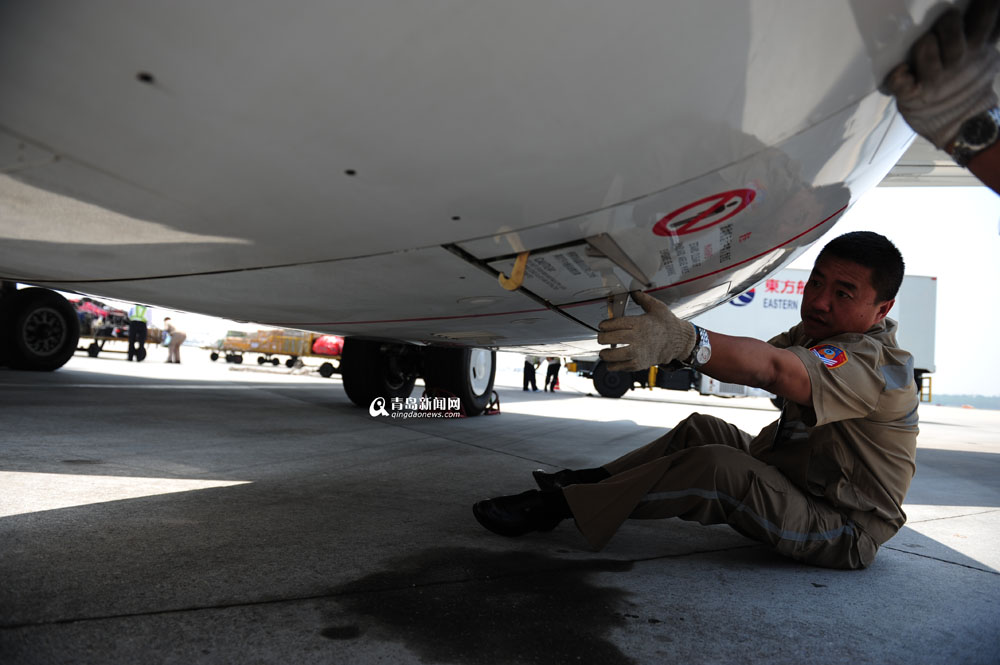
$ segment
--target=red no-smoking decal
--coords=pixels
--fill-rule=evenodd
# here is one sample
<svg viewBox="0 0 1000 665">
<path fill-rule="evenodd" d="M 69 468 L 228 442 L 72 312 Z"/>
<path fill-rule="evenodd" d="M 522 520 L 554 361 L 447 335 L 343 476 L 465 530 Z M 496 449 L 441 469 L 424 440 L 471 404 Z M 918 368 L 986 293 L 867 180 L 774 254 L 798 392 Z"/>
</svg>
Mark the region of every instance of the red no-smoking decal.
<svg viewBox="0 0 1000 665">
<path fill-rule="evenodd" d="M 755 199 L 755 191 L 751 189 L 737 189 L 709 196 L 679 208 L 659 220 L 653 227 L 653 233 L 662 236 L 675 236 L 688 234 L 706 229 L 726 221 L 747 207 Z"/>
</svg>

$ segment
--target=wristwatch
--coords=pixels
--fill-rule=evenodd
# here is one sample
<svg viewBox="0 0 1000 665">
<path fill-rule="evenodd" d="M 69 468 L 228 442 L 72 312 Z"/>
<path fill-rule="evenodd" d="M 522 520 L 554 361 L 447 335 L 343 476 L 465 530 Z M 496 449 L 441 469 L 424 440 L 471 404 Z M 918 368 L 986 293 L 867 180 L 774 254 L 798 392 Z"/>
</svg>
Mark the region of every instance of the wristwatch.
<svg viewBox="0 0 1000 665">
<path fill-rule="evenodd" d="M 708 335 L 708 331 L 696 325 L 692 324 L 695 330 L 696 340 L 690 356 L 685 362 L 688 366 L 696 369 L 709 362 L 712 353 L 710 341 Z"/>
<path fill-rule="evenodd" d="M 993 145 L 1000 136 L 1000 108 L 994 107 L 975 115 L 963 122 L 955 139 L 946 147 L 946 151 L 951 155 L 955 162 L 964 167 L 974 156 Z"/>
</svg>

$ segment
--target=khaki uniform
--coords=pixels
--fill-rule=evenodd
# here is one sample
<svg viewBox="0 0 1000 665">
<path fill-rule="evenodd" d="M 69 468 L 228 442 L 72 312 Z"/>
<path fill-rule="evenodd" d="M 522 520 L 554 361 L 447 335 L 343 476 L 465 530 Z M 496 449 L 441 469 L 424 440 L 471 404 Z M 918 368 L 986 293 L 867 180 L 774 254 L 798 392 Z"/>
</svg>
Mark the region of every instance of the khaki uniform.
<svg viewBox="0 0 1000 665">
<path fill-rule="evenodd" d="M 805 338 L 799 325 L 769 342 L 793 352 L 802 360 L 811 379 L 812 407 L 788 403 L 779 420 L 766 427 L 755 437 L 715 417 L 693 414 L 659 439 L 604 466 L 613 475 L 600 483 L 566 486 L 564 493 L 581 533 L 598 549 L 607 543 L 625 519 L 680 517 L 705 524 L 726 523 L 746 536 L 769 544 L 782 554 L 813 564 L 838 568 L 863 568 L 871 563 L 879 546 L 894 535 L 906 520 L 901 505 L 915 470 L 918 401 L 913 378 L 912 356 L 895 345 L 896 322 L 886 319 L 864 334 L 844 334 L 815 344 Z"/>
<path fill-rule="evenodd" d="M 186 333 L 180 331 L 171 323 L 165 323 L 165 329 L 170 336 L 168 344 L 168 358 L 167 362 L 180 363 L 180 347 L 186 339 Z"/>
</svg>

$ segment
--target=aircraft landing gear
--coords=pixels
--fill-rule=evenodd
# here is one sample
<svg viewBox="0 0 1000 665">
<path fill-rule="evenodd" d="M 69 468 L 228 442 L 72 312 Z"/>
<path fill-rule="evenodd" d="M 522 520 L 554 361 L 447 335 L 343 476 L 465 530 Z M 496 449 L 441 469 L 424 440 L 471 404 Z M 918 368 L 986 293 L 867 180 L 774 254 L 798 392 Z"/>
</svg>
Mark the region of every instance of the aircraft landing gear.
<svg viewBox="0 0 1000 665">
<path fill-rule="evenodd" d="M 615 398 L 620 398 L 633 387 L 633 377 L 631 372 L 623 372 L 611 371 L 607 369 L 607 365 L 602 361 L 594 367 L 592 379 L 595 387 L 599 394 L 604 397 Z"/>
<path fill-rule="evenodd" d="M 62 366 L 72 357 L 79 341 L 79 320 L 75 311 L 68 301 L 56 292 L 42 288 L 31 288 L 16 290 L 5 285 L 0 298 L 0 361 L 14 369 L 41 371 L 52 371 Z"/>
<path fill-rule="evenodd" d="M 485 410 L 492 396 L 496 369 L 496 351 L 477 348 L 443 348 L 427 347 L 424 353 L 424 380 L 428 388 L 443 390 L 459 398 L 466 416 L 479 415 Z"/>
<path fill-rule="evenodd" d="M 407 344 L 389 343 L 353 338 L 347 338 L 344 343 L 340 367 L 345 391 L 353 403 L 360 407 L 368 408 L 376 398 L 381 397 L 388 401 L 394 398 L 404 398 L 409 396 L 415 384 L 418 352 L 417 347 Z"/>
<path fill-rule="evenodd" d="M 393 398 L 406 398 L 411 394 L 417 375 L 422 375 L 428 389 L 441 391 L 459 398 L 462 410 L 468 416 L 480 415 L 491 400 L 496 369 L 496 355 L 494 351 L 461 347 L 450 348 L 436 347 L 419 347 L 407 344 L 389 343 L 352 338 L 347 338 L 344 343 L 339 369 L 347 396 L 358 406 L 368 409 L 376 398 L 383 397 L 388 403 Z"/>
</svg>

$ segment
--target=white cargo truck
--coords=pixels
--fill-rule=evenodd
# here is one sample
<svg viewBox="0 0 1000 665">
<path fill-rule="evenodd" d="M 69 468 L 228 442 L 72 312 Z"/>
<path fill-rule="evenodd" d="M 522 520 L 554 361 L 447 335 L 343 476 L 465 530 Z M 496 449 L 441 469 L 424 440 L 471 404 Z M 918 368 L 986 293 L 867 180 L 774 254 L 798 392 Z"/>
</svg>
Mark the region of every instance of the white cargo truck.
<svg viewBox="0 0 1000 665">
<path fill-rule="evenodd" d="M 725 334 L 752 337 L 765 340 L 787 330 L 799 322 L 803 290 L 809 274 L 808 270 L 786 269 L 776 273 L 754 288 L 711 310 L 690 320 L 697 325 Z M 900 347 L 910 352 L 914 356 L 915 378 L 919 389 L 923 375 L 935 371 L 936 277 L 906 275 L 889 316 L 899 323 L 897 338 Z M 599 393 L 609 397 L 620 397 L 635 385 L 653 385 L 664 388 L 683 390 L 696 389 L 703 394 L 728 396 L 769 395 L 763 390 L 721 382 L 689 369 L 671 371 L 662 365 L 653 372 L 608 372 L 601 362 L 595 358 L 577 359 L 577 371 L 592 378 Z"/>
</svg>

